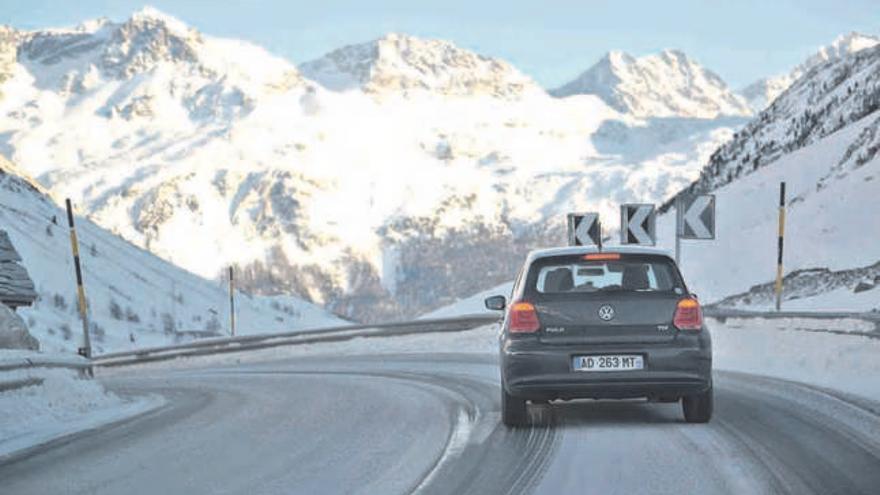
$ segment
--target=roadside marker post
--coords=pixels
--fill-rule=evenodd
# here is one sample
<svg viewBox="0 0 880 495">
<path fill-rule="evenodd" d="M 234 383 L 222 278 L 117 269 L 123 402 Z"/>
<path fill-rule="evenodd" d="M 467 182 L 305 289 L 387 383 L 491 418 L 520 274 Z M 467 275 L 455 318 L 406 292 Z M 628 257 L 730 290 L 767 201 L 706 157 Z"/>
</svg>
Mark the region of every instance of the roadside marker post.
<svg viewBox="0 0 880 495">
<path fill-rule="evenodd" d="M 229 278 L 229 289 L 230 311 L 230 326 L 231 336 L 235 337 L 235 315 L 234 292 L 234 271 L 231 265 L 228 270 Z"/>
<path fill-rule="evenodd" d="M 775 308 L 777 312 L 781 311 L 782 294 L 783 286 L 783 259 L 784 241 L 785 219 L 785 206 L 786 186 L 786 182 L 780 182 L 780 188 L 778 222 L 778 245 L 777 268 L 775 287 Z"/>
<path fill-rule="evenodd" d="M 621 240 L 621 244 L 629 244 L 651 246 L 656 245 L 656 224 L 655 205 L 651 204 L 623 204 L 621 207 L 621 225 L 620 230 Z"/>
<path fill-rule="evenodd" d="M 78 353 L 87 359 L 91 359 L 92 353 L 89 330 L 89 323 L 87 311 L 87 304 L 83 281 L 81 264 L 79 255 L 78 240 L 75 228 L 73 210 L 71 201 L 68 197 L 65 202 L 66 206 L 72 252 L 75 270 L 77 288 L 78 308 L 82 323 L 83 333 L 83 347 L 78 349 Z M 92 371 L 89 367 L 89 375 L 92 375 Z"/>
<path fill-rule="evenodd" d="M 602 231 L 598 213 L 591 212 L 585 213 L 569 213 L 567 217 L 568 237 L 569 245 L 574 246 L 585 246 L 596 245 L 600 251 L 602 248 Z"/>
<path fill-rule="evenodd" d="M 716 227 L 715 216 L 715 209 L 716 199 L 714 195 L 681 195 L 676 200 L 676 240 L 675 255 L 676 263 L 680 265 L 681 257 L 681 239 L 704 240 L 714 240 Z"/>
</svg>

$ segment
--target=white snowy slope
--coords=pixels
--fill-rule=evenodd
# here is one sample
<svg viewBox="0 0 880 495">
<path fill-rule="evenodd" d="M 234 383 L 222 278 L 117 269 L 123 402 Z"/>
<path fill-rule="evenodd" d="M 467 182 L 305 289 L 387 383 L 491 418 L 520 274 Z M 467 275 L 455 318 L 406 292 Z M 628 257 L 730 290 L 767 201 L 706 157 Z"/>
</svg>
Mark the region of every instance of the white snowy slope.
<svg viewBox="0 0 880 495">
<path fill-rule="evenodd" d="M 716 152 L 699 179 L 689 190 L 703 192 L 710 191 L 717 195 L 717 240 L 713 242 L 683 242 L 682 264 L 686 277 L 706 302 L 740 294 L 731 304 L 742 307 L 767 307 L 766 289 L 751 286 L 771 282 L 775 275 L 779 181 L 787 182 L 787 206 L 785 270 L 790 276 L 788 298 L 807 297 L 811 300 L 794 304 L 800 309 L 812 304 L 814 309 L 839 310 L 863 310 L 880 308 L 880 288 L 868 288 L 863 292 L 855 293 L 859 272 L 866 277 L 875 274 L 880 255 L 880 220 L 875 213 L 880 207 L 880 97 L 880 81 L 875 77 L 880 70 L 880 45 L 816 67 L 799 80 L 726 145 Z M 664 245 L 671 248 L 674 214 L 663 215 L 658 223 Z M 813 269 L 828 269 L 827 276 L 808 277 Z M 840 290 L 848 290 L 853 297 L 841 297 Z"/>
<path fill-rule="evenodd" d="M 852 32 L 838 36 L 831 44 L 821 48 L 803 62 L 787 73 L 760 79 L 742 89 L 740 93 L 747 101 L 752 110 L 757 113 L 764 109 L 793 83 L 811 69 L 825 62 L 838 59 L 854 52 L 880 44 L 880 37 L 856 32 Z"/>
<path fill-rule="evenodd" d="M 77 217 L 77 228 L 91 323 L 91 337 L 95 353 L 174 343 L 191 337 L 185 332 L 196 331 L 225 335 L 229 332 L 229 295 L 224 284 L 206 280 L 177 267 L 107 232 L 85 218 Z M 32 334 L 40 340 L 42 350 L 48 352 L 74 352 L 81 344 L 81 323 L 77 312 L 76 285 L 65 211 L 54 202 L 41 187 L 26 177 L 14 166 L 0 157 L 0 226 L 7 231 L 36 287 L 39 297 L 32 307 L 18 309 Z M 339 324 L 341 320 L 314 306 L 293 298 L 249 296 L 238 292 L 236 296 L 237 332 L 242 334 L 285 330 Z M 208 251 L 202 255 L 209 257 L 214 254 Z"/>
<path fill-rule="evenodd" d="M 770 281 L 775 277 L 776 261 L 778 190 L 780 181 L 785 181 L 789 200 L 787 204 L 785 269 L 787 273 L 800 269 L 825 268 L 836 270 L 867 266 L 880 261 L 880 245 L 877 241 L 880 223 L 875 213 L 880 207 L 880 157 L 876 156 L 859 166 L 846 169 L 826 180 L 833 165 L 840 161 L 855 138 L 865 129 L 878 124 L 877 115 L 873 115 L 809 146 L 784 156 L 759 170 L 713 191 L 717 198 L 717 239 L 713 241 L 682 241 L 682 270 L 692 289 L 705 301 L 712 302 L 731 295 L 748 291 L 752 286 Z M 866 310 L 865 303 L 855 297 L 847 298 L 835 297 L 831 306 L 814 299 L 815 309 L 838 310 Z M 664 246 L 671 249 L 674 214 L 661 216 L 658 223 Z M 874 308 L 880 308 L 880 289 L 874 289 Z M 867 291 L 862 297 L 872 297 Z"/>
<path fill-rule="evenodd" d="M 730 90 L 721 78 L 678 50 L 665 50 L 660 53 L 636 58 L 619 50 L 610 52 L 593 66 L 570 82 L 552 91 L 555 96 L 563 97 L 580 94 L 596 94 L 615 109 L 642 117 L 673 117 L 714 118 L 720 115 L 749 116 L 751 111 L 742 97 Z"/>
<path fill-rule="evenodd" d="M 247 43 L 204 35 L 165 15 L 148 8 L 120 24 L 100 19 L 72 29 L 7 32 L 0 106 L 0 150 L 59 197 L 72 197 L 99 225 L 198 275 L 213 278 L 229 263 L 244 266 L 242 283 L 260 292 L 296 294 L 362 320 L 412 315 L 506 280 L 522 252 L 536 244 L 557 243 L 564 213 L 576 209 L 596 210 L 615 217 L 620 201 L 661 201 L 695 179 L 702 162 L 744 122 L 743 118 L 637 117 L 616 111 L 595 95 L 552 98 L 504 61 L 468 52 L 445 42 L 392 34 L 370 43 L 343 48 L 300 68 L 315 81 L 305 80 L 293 65 Z M 720 104 L 718 112 L 692 111 L 694 115 L 730 113 Z"/>
</svg>

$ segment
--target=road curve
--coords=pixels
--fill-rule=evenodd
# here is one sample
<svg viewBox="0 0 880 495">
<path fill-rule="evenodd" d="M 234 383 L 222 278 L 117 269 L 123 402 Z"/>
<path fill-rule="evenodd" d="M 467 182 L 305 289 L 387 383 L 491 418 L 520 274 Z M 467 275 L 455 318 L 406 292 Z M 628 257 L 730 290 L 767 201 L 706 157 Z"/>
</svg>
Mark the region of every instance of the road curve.
<svg viewBox="0 0 880 495">
<path fill-rule="evenodd" d="M 268 363 L 189 370 L 139 372 L 137 376 L 103 377 L 107 386 L 123 394 L 163 394 L 168 405 L 148 415 L 44 449 L 0 467 L 1 493 L 373 493 L 380 494 L 413 493 L 877 493 L 880 482 L 880 405 L 792 383 L 740 374 L 716 373 L 716 416 L 709 425 L 684 424 L 677 405 L 634 402 L 582 402 L 532 407 L 533 429 L 508 431 L 499 425 L 497 365 L 493 356 L 469 354 L 402 354 L 331 358 L 299 358 Z"/>
</svg>

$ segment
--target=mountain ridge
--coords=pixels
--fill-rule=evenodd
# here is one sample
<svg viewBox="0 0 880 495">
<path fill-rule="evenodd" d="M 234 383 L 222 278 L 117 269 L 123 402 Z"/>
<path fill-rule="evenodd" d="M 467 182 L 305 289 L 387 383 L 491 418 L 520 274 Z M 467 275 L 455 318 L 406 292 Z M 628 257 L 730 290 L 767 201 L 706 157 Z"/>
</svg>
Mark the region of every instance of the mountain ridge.
<svg viewBox="0 0 880 495">
<path fill-rule="evenodd" d="M 678 117 L 715 118 L 721 116 L 747 116 L 751 113 L 744 101 L 729 88 L 717 74 L 708 70 L 679 50 L 666 49 L 657 54 L 635 57 L 620 51 L 610 51 L 595 64 L 570 82 L 549 92 L 555 96 L 563 97 L 581 94 L 596 94 L 615 109 L 641 117 Z"/>
<path fill-rule="evenodd" d="M 853 31 L 839 36 L 828 45 L 823 46 L 787 73 L 781 74 L 760 79 L 743 88 L 740 92 L 756 113 L 764 109 L 798 79 L 814 67 L 828 61 L 838 59 L 854 52 L 880 44 L 880 37 Z"/>
<path fill-rule="evenodd" d="M 373 94 L 422 91 L 452 96 L 461 96 L 483 94 L 504 98 L 516 98 L 527 92 L 543 91 L 533 81 L 506 62 L 460 48 L 448 41 L 428 39 L 397 33 L 389 33 L 379 38 L 365 43 L 349 45 L 335 50 L 319 58 L 299 65 L 299 69 L 305 76 L 334 91 L 357 89 Z"/>
</svg>

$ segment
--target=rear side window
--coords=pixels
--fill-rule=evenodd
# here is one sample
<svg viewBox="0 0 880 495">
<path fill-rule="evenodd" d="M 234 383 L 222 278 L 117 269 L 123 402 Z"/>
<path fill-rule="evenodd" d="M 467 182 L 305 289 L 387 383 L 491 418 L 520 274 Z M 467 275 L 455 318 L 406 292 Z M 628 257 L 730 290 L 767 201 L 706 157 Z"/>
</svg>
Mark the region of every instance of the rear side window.
<svg viewBox="0 0 880 495">
<path fill-rule="evenodd" d="M 538 261 L 531 267 L 528 290 L 543 294 L 604 292 L 615 291 L 644 292 L 672 292 L 683 294 L 684 288 L 671 262 L 662 257 L 638 256 L 623 256 L 618 260 L 599 261 L 595 260 L 584 260 L 581 256 L 550 258 Z"/>
</svg>

